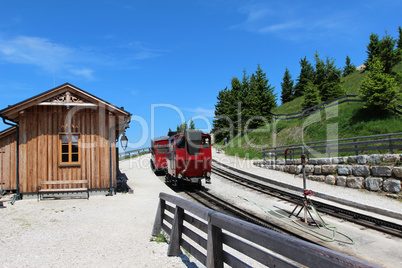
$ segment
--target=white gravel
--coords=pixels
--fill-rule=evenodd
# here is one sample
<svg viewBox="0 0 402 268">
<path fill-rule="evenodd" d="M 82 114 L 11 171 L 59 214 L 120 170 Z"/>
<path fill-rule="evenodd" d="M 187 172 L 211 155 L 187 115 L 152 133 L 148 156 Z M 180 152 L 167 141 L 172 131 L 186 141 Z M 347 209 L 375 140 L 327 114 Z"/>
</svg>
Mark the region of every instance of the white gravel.
<svg viewBox="0 0 402 268">
<path fill-rule="evenodd" d="M 149 154 L 133 160 L 120 162 L 121 171 L 128 176 L 130 187 L 134 190 L 134 194 L 118 194 L 112 197 L 107 197 L 103 195 L 92 195 L 89 200 L 83 199 L 69 199 L 36 201 L 36 198 L 17 201 L 13 206 L 7 203 L 7 208 L 0 209 L 0 267 L 189 267 L 194 266 L 185 255 L 178 257 L 167 257 L 167 243 L 149 242 L 158 204 L 158 196 L 161 191 L 176 194 L 154 175 L 148 165 L 149 161 Z"/>
</svg>

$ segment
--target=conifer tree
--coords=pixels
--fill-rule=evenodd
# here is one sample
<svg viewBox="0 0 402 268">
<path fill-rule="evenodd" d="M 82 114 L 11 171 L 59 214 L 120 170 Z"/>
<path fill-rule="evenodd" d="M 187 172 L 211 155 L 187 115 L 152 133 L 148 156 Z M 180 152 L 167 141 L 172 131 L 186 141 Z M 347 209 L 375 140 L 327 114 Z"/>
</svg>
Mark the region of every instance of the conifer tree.
<svg viewBox="0 0 402 268">
<path fill-rule="evenodd" d="M 302 106 L 303 110 L 307 109 L 316 105 L 320 104 L 321 102 L 319 91 L 316 84 L 313 83 L 313 81 L 309 81 L 306 86 L 304 96 L 304 100 L 302 104 Z"/>
<path fill-rule="evenodd" d="M 398 36 L 397 45 L 397 49 L 398 49 L 402 50 L 402 28 L 400 25 L 398 28 Z"/>
<path fill-rule="evenodd" d="M 314 69 L 310 63 L 306 58 L 300 60 L 300 64 L 301 68 L 300 74 L 297 79 L 297 84 L 295 85 L 294 92 L 295 97 L 298 97 L 303 96 L 305 88 L 307 85 L 309 81 L 314 81 L 315 73 L 314 74 Z"/>
<path fill-rule="evenodd" d="M 384 72 L 387 73 L 391 73 L 392 68 L 397 62 L 397 57 L 396 52 L 394 49 L 396 42 L 396 40 L 388 34 L 386 32 L 385 35 L 379 42 L 379 54 L 378 52 L 379 58 L 377 58 L 381 61 L 384 67 Z"/>
<path fill-rule="evenodd" d="M 399 92 L 398 94 L 397 83 L 393 77 L 389 74 L 385 72 L 385 69 L 382 62 L 375 57 L 374 57 L 370 64 L 370 70 L 368 76 L 361 82 L 360 89 L 360 98 L 366 102 L 365 107 L 373 111 L 380 112 L 390 112 L 394 110 L 396 106 L 396 102 L 398 98 Z"/>
<path fill-rule="evenodd" d="M 294 82 L 292 79 L 292 77 L 288 68 L 286 68 L 281 85 L 282 90 L 281 94 L 281 98 L 282 104 L 290 101 L 294 99 L 294 90 L 293 86 Z"/>
<path fill-rule="evenodd" d="M 344 77 L 348 75 L 349 74 L 353 73 L 356 69 L 356 67 L 352 62 L 351 64 L 351 60 L 349 56 L 346 56 L 345 66 L 344 67 L 342 76 Z"/>
<path fill-rule="evenodd" d="M 367 46 L 367 59 L 364 64 L 366 65 L 366 70 L 369 70 L 369 66 L 373 58 L 374 57 L 378 57 L 379 55 L 379 38 L 378 34 L 376 34 L 372 33 L 370 36 L 370 41 L 368 45 Z"/>
</svg>

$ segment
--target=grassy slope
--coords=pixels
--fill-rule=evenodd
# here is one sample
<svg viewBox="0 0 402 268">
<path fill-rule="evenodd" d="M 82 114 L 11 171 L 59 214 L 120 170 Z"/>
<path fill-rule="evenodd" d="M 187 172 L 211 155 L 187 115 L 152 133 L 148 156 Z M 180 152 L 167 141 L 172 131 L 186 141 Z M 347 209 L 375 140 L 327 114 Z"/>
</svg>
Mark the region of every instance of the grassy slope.
<svg viewBox="0 0 402 268">
<path fill-rule="evenodd" d="M 330 108 L 304 119 L 282 120 L 272 123 L 267 127 L 253 131 L 242 137 L 236 137 L 228 143 L 227 152 L 230 155 L 237 155 L 241 157 L 258 158 L 262 158 L 261 149 L 267 147 L 300 143 L 305 142 L 372 135 L 391 133 L 402 132 L 402 121 L 400 116 L 393 115 L 384 117 L 378 114 L 375 115 L 369 114 L 363 109 L 363 103 L 345 103 L 338 106 Z M 343 85 L 348 94 L 359 94 L 359 83 L 368 75 L 365 73 L 356 72 L 342 79 Z M 297 112 L 301 110 L 301 105 L 303 101 L 303 97 L 301 97 L 277 107 L 273 112 L 279 114 L 284 114 Z M 395 72 L 402 73 L 402 62 L 394 68 Z"/>
</svg>

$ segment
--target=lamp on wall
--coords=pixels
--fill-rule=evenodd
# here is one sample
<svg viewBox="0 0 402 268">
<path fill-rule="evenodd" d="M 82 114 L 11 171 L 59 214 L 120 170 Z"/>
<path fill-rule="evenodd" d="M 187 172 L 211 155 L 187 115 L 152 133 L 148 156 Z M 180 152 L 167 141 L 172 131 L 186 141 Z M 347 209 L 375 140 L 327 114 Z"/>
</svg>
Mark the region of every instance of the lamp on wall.
<svg viewBox="0 0 402 268">
<path fill-rule="evenodd" d="M 123 149 L 125 151 L 127 147 L 128 143 L 128 139 L 126 135 L 124 133 L 123 136 L 121 138 L 120 143 L 121 141 L 121 146 Z"/>
</svg>

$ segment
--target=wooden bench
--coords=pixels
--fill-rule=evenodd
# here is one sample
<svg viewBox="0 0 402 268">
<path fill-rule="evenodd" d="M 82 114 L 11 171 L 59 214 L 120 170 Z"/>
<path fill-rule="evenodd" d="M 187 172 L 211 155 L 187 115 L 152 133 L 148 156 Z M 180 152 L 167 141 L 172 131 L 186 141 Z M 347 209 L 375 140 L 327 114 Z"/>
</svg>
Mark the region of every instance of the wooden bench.
<svg viewBox="0 0 402 268">
<path fill-rule="evenodd" d="M 45 194 L 64 193 L 71 192 L 86 192 L 87 194 L 87 199 L 89 199 L 89 189 L 88 184 L 89 184 L 88 180 L 67 180 L 65 181 L 40 181 L 40 183 L 38 187 L 37 188 L 37 195 L 38 201 L 43 198 L 44 193 Z M 67 187 L 69 188 L 60 187 L 65 185 L 69 186 Z"/>
<path fill-rule="evenodd" d="M 8 202 L 12 205 L 15 203 L 16 199 L 16 195 L 14 193 L 11 197 L 3 198 L 0 199 L 0 208 L 5 208 L 7 207 L 3 205 L 5 204 L 3 203 Z"/>
</svg>

